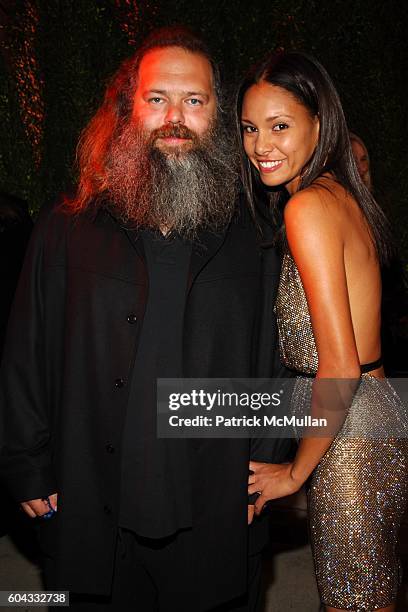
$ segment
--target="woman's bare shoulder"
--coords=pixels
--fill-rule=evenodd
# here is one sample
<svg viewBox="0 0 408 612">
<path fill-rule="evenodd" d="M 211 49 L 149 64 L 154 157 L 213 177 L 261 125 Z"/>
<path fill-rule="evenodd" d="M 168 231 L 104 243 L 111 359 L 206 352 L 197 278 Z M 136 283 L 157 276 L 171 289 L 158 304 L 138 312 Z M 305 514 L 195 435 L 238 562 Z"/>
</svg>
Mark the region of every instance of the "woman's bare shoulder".
<svg viewBox="0 0 408 612">
<path fill-rule="evenodd" d="M 304 234 L 310 231 L 338 232 L 342 225 L 344 214 L 344 203 L 347 198 L 347 193 L 342 186 L 334 184 L 333 180 L 328 184 L 316 183 L 294 194 L 290 199 L 285 207 L 284 213 L 284 217 L 287 233 L 297 229 Z"/>
</svg>

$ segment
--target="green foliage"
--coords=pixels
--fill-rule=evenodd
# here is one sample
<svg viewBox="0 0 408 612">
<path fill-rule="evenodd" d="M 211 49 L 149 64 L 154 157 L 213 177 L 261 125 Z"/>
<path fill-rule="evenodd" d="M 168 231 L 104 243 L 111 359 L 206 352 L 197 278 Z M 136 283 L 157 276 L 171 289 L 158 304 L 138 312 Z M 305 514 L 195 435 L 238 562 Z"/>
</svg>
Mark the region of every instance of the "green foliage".
<svg viewBox="0 0 408 612">
<path fill-rule="evenodd" d="M 408 48 L 406 44 L 407 21 L 403 5 L 393 0 L 241 0 L 167 0 L 141 1 L 137 3 L 137 15 L 131 13 L 132 3 L 127 0 L 89 0 L 82 2 L 67 0 L 30 0 L 36 4 L 39 16 L 35 49 L 41 71 L 45 116 L 41 166 L 36 169 L 32 149 L 22 126 L 13 74 L 1 63 L 0 108 L 3 117 L 0 132 L 0 177 L 2 188 L 29 199 L 34 208 L 67 187 L 73 179 L 71 169 L 78 135 L 100 102 L 106 82 L 124 57 L 133 51 L 122 25 L 127 20 L 137 45 L 152 27 L 182 22 L 201 32 L 208 41 L 223 69 L 225 83 L 235 86 L 248 67 L 275 47 L 303 49 L 313 54 L 321 61 L 333 78 L 341 96 L 350 128 L 362 137 L 368 146 L 372 163 L 372 174 L 377 196 L 394 221 L 408 261 L 408 237 L 406 205 L 408 198 L 406 97 L 407 89 Z M 19 15 L 23 14 L 28 1 L 18 0 L 15 4 L 14 33 L 18 33 Z M 228 100 L 233 103 L 231 86 Z"/>
<path fill-rule="evenodd" d="M 23 199 L 29 200 L 35 184 L 36 178 L 34 164 L 33 152 L 24 130 L 21 118 L 21 113 L 16 92 L 12 78 L 8 78 L 7 67 L 0 55 L 0 74 L 4 77 L 0 79 L 0 112 L 1 120 L 0 143 L 0 191 L 17 195 Z"/>
<path fill-rule="evenodd" d="M 44 99 L 46 111 L 44 130 L 43 159 L 41 177 L 42 190 L 47 197 L 54 197 L 72 182 L 72 168 L 76 144 L 80 133 L 101 101 L 104 89 L 109 76 L 114 72 L 123 58 L 130 54 L 131 50 L 115 16 L 113 2 L 73 2 L 56 0 L 40 3 L 40 26 L 38 48 L 44 81 Z"/>
</svg>

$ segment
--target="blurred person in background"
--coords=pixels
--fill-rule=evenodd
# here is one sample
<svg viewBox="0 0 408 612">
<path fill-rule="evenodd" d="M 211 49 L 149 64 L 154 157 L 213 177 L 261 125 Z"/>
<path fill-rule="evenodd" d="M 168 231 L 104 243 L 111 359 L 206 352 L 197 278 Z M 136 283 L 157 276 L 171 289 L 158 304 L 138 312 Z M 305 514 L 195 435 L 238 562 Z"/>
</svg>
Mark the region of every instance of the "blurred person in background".
<svg viewBox="0 0 408 612">
<path fill-rule="evenodd" d="M 0 309 L 0 356 L 1 356 L 6 328 L 10 310 L 22 265 L 33 224 L 28 209 L 27 202 L 11 195 L 0 192 L 0 270 L 1 286 Z"/>
<path fill-rule="evenodd" d="M 367 148 L 361 138 L 354 133 L 350 132 L 349 134 L 350 138 L 353 155 L 356 163 L 357 169 L 361 179 L 369 190 L 372 191 L 372 187 L 370 169 L 370 160 Z"/>
<path fill-rule="evenodd" d="M 406 266 L 396 250 L 388 264 L 382 268 L 382 348 L 385 372 L 389 376 L 408 376 L 408 278 Z M 370 158 L 367 147 L 362 139 L 353 132 L 349 132 L 353 154 L 360 177 L 370 192 L 374 192 L 375 188 L 372 180 Z"/>
<path fill-rule="evenodd" d="M 33 225 L 26 201 L 4 192 L 0 192 L 0 322 L 0 361 L 1 358 L 8 319 L 23 261 Z M 15 508 L 7 492 L 1 491 L 2 504 L 0 510 L 0 535 L 4 535 L 8 530 L 14 530 L 16 519 L 21 518 L 15 512 Z M 22 524 L 19 522 L 20 530 Z"/>
</svg>

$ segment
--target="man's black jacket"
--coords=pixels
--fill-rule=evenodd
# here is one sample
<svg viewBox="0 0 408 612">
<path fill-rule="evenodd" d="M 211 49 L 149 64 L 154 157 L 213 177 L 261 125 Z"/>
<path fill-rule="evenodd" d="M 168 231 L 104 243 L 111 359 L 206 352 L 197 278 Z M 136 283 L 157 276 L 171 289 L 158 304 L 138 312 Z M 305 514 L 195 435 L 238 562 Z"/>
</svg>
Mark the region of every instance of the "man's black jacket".
<svg viewBox="0 0 408 612">
<path fill-rule="evenodd" d="M 102 209 L 94 216 L 83 214 L 72 217 L 56 207 L 42 212 L 36 225 L 22 272 L 9 325 L 3 361 L 1 389 L 2 417 L 0 434 L 1 474 L 17 501 L 40 498 L 58 491 L 58 515 L 41 526 L 41 540 L 45 551 L 56 559 L 57 585 L 70 591 L 107 594 L 110 588 L 117 528 L 122 428 L 127 407 L 129 387 L 148 290 L 146 267 L 137 232 L 123 229 L 114 217 Z M 271 373 L 275 341 L 271 307 L 279 273 L 278 258 L 270 251 L 264 264 L 256 232 L 243 207 L 224 234 L 203 233 L 193 250 L 186 301 L 183 347 L 184 376 L 201 378 L 265 376 Z M 193 441 L 193 531 L 197 580 L 197 611 L 243 593 L 246 584 L 248 440 L 210 439 Z M 278 462 L 284 458 L 283 446 L 271 439 L 260 458 Z"/>
</svg>

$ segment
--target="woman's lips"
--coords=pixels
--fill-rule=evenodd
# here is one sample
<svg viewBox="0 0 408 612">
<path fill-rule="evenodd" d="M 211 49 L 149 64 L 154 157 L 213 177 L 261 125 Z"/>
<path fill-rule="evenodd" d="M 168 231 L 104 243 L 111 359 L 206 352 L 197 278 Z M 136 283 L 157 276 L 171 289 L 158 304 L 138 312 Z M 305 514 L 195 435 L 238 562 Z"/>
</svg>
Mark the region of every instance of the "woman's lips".
<svg viewBox="0 0 408 612">
<path fill-rule="evenodd" d="M 284 161 L 285 160 L 268 160 L 262 161 L 258 160 L 257 162 L 260 172 L 267 174 L 274 172 L 279 169 L 282 165 Z"/>
</svg>

